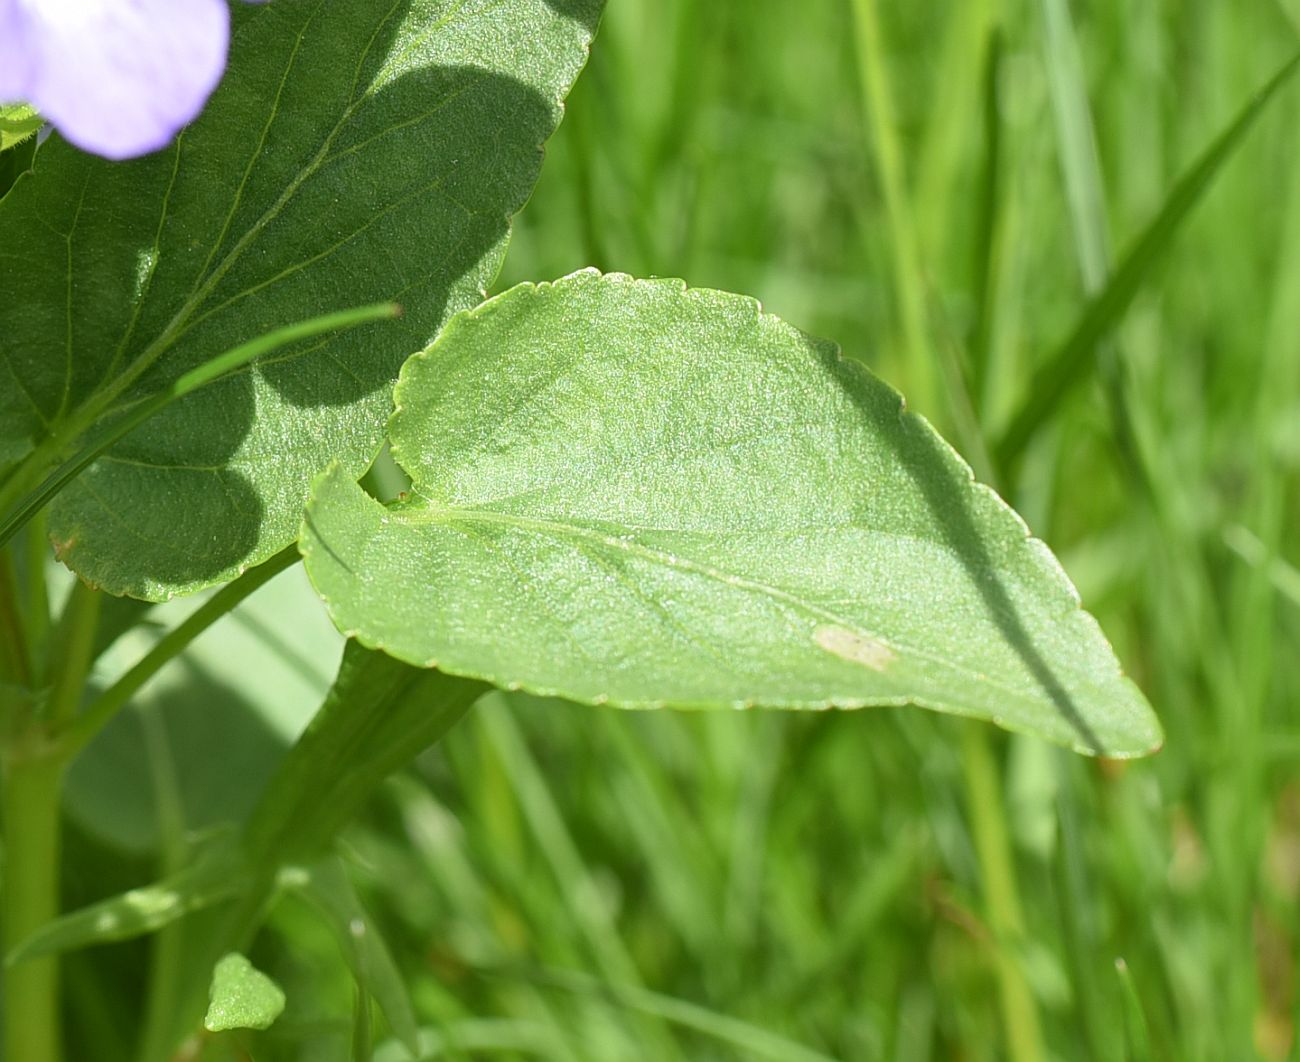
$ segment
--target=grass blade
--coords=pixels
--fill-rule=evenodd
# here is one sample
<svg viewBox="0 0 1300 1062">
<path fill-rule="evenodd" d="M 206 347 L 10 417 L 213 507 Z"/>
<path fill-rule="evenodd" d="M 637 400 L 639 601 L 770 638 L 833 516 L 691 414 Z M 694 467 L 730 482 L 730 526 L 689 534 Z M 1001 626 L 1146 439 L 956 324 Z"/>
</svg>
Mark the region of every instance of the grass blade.
<svg viewBox="0 0 1300 1062">
<path fill-rule="evenodd" d="M 213 848 L 184 869 L 151 885 L 134 889 L 57 918 L 15 946 L 5 957 L 5 966 L 12 966 L 35 958 L 107 943 L 128 940 L 155 932 L 184 916 L 229 899 L 239 893 L 248 883 L 232 845 L 215 843 Z"/>
<path fill-rule="evenodd" d="M 1074 388 L 1086 379 L 1095 364 L 1095 347 L 1123 316 L 1152 268 L 1179 230 L 1194 206 L 1269 103 L 1300 67 L 1300 55 L 1295 55 L 1254 96 L 1176 184 L 1157 215 L 1134 244 L 1098 295 L 1091 301 L 1064 343 L 1031 380 L 1025 400 L 993 448 L 997 466 L 1004 470 L 1016 464 L 1028 442 Z"/>
<path fill-rule="evenodd" d="M 575 972 L 552 969 L 538 974 L 539 981 L 574 993 L 602 995 L 625 1007 L 730 1044 L 744 1052 L 744 1057 L 777 1059 L 781 1062 L 829 1062 L 829 1056 L 750 1023 L 688 1001 L 628 985 L 613 986 Z"/>
<path fill-rule="evenodd" d="M 383 937 L 353 887 L 343 863 L 337 858 L 329 858 L 311 868 L 304 895 L 326 920 L 353 974 L 358 995 L 357 1010 L 359 1028 L 364 1025 L 368 1039 L 369 1000 L 374 999 L 383 1011 L 394 1035 L 414 1056 L 419 1053 L 418 1032 L 410 997 L 400 972 Z"/>
<path fill-rule="evenodd" d="M 1124 1023 L 1128 1048 L 1128 1057 L 1134 1062 L 1149 1062 L 1153 1058 L 1147 1024 L 1138 990 L 1128 966 L 1124 959 L 1118 957 L 1115 961 L 1115 968 L 1123 991 L 1124 1009 Z"/>
<path fill-rule="evenodd" d="M 869 127 L 871 153 L 884 200 L 890 240 L 894 286 L 909 383 L 908 391 L 915 407 L 933 417 L 937 392 L 935 368 L 927 335 L 925 283 L 917 237 L 905 180 L 902 146 L 900 142 L 876 4 L 876 0 L 853 0 L 854 35 L 861 83 L 864 118 Z"/>
<path fill-rule="evenodd" d="M 1047 67 L 1062 170 L 1065 178 L 1072 225 L 1085 291 L 1092 297 L 1104 286 L 1109 271 L 1110 255 L 1101 167 L 1087 93 L 1082 58 L 1066 0 L 1044 0 L 1043 5 L 1046 29 Z"/>
</svg>

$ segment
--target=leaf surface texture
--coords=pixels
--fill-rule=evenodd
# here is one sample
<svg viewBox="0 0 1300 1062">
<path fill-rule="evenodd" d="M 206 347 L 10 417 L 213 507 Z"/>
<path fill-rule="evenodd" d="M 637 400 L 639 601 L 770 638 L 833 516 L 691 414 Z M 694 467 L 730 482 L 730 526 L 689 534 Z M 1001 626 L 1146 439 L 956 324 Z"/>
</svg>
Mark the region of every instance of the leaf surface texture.
<svg viewBox="0 0 1300 1062">
<path fill-rule="evenodd" d="M 309 574 L 341 630 L 408 662 L 584 702 L 626 706 L 844 708 L 910 703 L 989 720 L 1083 750 L 1116 756 L 1148 753 L 1161 742 L 1157 722 L 1048 549 L 921 419 L 905 411 L 899 395 L 835 348 L 763 313 L 752 299 L 660 281 L 583 272 L 551 284 L 520 286 L 459 317 L 402 371 L 390 433 L 394 455 L 415 483 L 410 500 L 388 509 L 361 491 L 346 468 L 335 466 L 317 481 L 300 539 Z"/>
<path fill-rule="evenodd" d="M 84 155 L 55 138 L 38 153 L 36 166 L 0 204 L 0 270 L 8 300 L 0 333 L 0 470 L 89 416 L 100 422 L 226 350 L 279 326 L 369 302 L 397 300 L 407 309 L 402 320 L 300 343 L 172 405 L 119 443 L 56 500 L 50 521 L 59 555 L 90 581 L 114 592 L 156 599 L 223 581 L 292 541 L 310 479 L 333 456 L 358 475 L 379 449 L 393 381 L 405 357 L 427 344 L 449 316 L 478 302 L 499 266 L 511 218 L 531 192 L 541 160 L 541 145 L 559 121 L 562 99 L 585 59 L 600 4 L 536 0 L 278 0 L 269 5 L 236 5 L 229 68 L 207 109 L 166 151 L 123 165 Z"/>
</svg>

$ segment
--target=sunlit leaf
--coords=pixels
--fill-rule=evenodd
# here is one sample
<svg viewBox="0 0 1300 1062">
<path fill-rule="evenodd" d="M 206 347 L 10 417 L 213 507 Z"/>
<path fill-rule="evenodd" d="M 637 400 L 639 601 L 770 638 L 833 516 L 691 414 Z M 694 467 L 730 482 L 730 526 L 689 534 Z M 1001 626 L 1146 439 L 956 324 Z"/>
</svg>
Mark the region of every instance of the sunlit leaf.
<svg viewBox="0 0 1300 1062">
<path fill-rule="evenodd" d="M 594 704 L 712 708 L 757 705 L 802 709 L 911 704 L 987 719 L 1086 751 L 1136 756 L 1160 744 L 1159 726 L 1050 552 L 891 389 L 827 344 L 762 313 L 752 300 L 666 280 L 648 281 L 584 272 L 552 284 L 520 286 L 452 322 L 433 346 L 407 363 L 396 392 L 392 453 L 415 483 L 411 500 L 390 509 L 369 498 L 338 465 L 318 479 L 301 538 L 308 572 L 341 630 L 410 663 Z"/>
<path fill-rule="evenodd" d="M 0 151 L 8 150 L 35 134 L 44 123 L 43 117 L 31 106 L 23 104 L 0 105 Z"/>
<path fill-rule="evenodd" d="M 240 1029 L 262 1030 L 268 1028 L 282 1012 L 286 1002 L 284 992 L 273 980 L 253 966 L 246 957 L 238 953 L 231 953 L 221 958 L 214 969 L 210 990 L 210 1004 L 204 1020 L 204 1028 L 212 1032 Z"/>
</svg>

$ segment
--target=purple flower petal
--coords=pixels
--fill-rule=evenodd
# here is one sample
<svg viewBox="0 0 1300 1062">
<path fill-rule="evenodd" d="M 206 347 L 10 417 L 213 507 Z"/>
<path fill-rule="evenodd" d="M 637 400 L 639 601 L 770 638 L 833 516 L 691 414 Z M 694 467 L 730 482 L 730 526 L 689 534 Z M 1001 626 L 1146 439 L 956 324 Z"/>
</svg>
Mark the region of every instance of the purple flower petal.
<svg viewBox="0 0 1300 1062">
<path fill-rule="evenodd" d="M 0 101 L 21 99 L 34 105 L 69 140 L 83 149 L 114 159 L 133 157 L 165 146 L 180 128 L 197 115 L 223 74 L 230 31 L 227 0 L 0 0 Z"/>
<path fill-rule="evenodd" d="M 30 81 L 33 61 L 32 51 L 26 43 L 28 32 L 25 8 L 20 5 L 19 0 L 0 0 L 0 103 L 25 102 L 25 88 Z"/>
</svg>

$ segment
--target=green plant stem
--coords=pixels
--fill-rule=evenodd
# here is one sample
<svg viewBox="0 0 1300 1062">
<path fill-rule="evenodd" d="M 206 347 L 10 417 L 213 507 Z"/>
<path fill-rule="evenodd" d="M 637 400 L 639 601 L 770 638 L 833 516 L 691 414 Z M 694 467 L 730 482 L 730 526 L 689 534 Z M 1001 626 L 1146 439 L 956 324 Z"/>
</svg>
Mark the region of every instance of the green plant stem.
<svg viewBox="0 0 1300 1062">
<path fill-rule="evenodd" d="M 179 988 L 185 960 L 185 921 L 165 926 L 153 939 L 148 978 L 148 994 L 145 1002 L 138 1058 L 143 1061 L 168 1058 L 171 1045 L 163 1042 L 173 1016 L 179 1005 Z"/>
<path fill-rule="evenodd" d="M 202 1013 L 202 1002 L 214 963 L 229 950 L 246 950 L 276 896 L 285 867 L 314 862 L 385 777 L 440 740 L 489 687 L 484 683 L 408 666 L 384 654 L 349 643 L 335 683 L 317 713 L 268 784 L 244 829 L 243 845 L 249 883 L 226 913 L 203 953 L 180 970 L 172 995 L 178 1002 L 171 1012 L 154 1014 L 154 1026 L 146 1032 L 147 1062 L 167 1057 L 177 1041 L 191 1031 Z M 330 785 L 329 800 L 320 798 Z"/>
<path fill-rule="evenodd" d="M 185 826 L 180 787 L 161 712 L 150 711 L 139 714 L 144 732 L 154 791 L 157 795 L 157 821 L 161 842 L 159 875 L 165 878 L 182 872 L 188 854 L 184 836 Z M 152 1040 L 158 1030 L 164 1029 L 178 1005 L 178 989 L 185 956 L 186 925 L 183 919 L 168 924 L 157 933 L 152 942 L 142 1029 L 141 1058 L 163 1057 L 163 1050 Z"/>
<path fill-rule="evenodd" d="M 0 905 L 3 909 L 4 948 L 6 952 L 59 914 L 61 835 L 61 790 L 64 761 L 56 755 L 48 739 L 48 726 L 71 716 L 77 709 L 90 665 L 101 594 L 78 581 L 73 587 L 60 622 L 60 651 L 53 658 L 49 675 L 50 689 L 44 712 L 30 714 L 5 748 L 1 802 L 5 834 L 5 874 Z M 61 1058 L 58 960 L 53 956 L 17 964 L 6 971 L 4 986 L 5 1022 L 5 1058 L 28 1062 L 57 1062 Z"/>
<path fill-rule="evenodd" d="M 26 526 L 25 619 L 28 645 L 33 671 L 41 669 L 47 656 L 51 620 L 49 595 L 45 567 L 46 558 L 49 550 L 46 522 L 43 513 L 38 515 Z"/>
<path fill-rule="evenodd" d="M 60 827 L 62 764 L 35 750 L 12 746 L 5 757 L 1 802 L 5 833 L 5 873 L 0 903 L 3 909 L 3 930 L 6 951 L 58 915 L 61 834 Z M 5 1026 L 3 1058 L 26 1062 L 59 1062 L 61 1056 L 58 959 L 51 956 L 21 963 L 5 970 L 4 987 Z"/>
<path fill-rule="evenodd" d="M 205 630 L 272 578 L 300 560 L 296 545 L 291 545 L 262 564 L 249 570 L 223 588 L 159 641 L 152 650 L 106 691 L 84 713 L 66 721 L 66 726 L 55 735 L 59 753 L 65 761 L 70 760 L 98 733 L 144 684 L 168 662 L 178 655 Z"/>
<path fill-rule="evenodd" d="M 32 674 L 26 634 L 23 623 L 16 577 L 11 553 L 0 547 L 0 685 L 8 684 L 26 687 L 31 686 Z"/>
<path fill-rule="evenodd" d="M 60 651 L 51 656 L 51 668 L 46 677 L 50 691 L 43 717 L 55 731 L 75 717 L 79 708 L 86 677 L 93 660 L 94 639 L 103 594 L 77 579 L 73 586 L 63 612 L 56 635 Z"/>
<path fill-rule="evenodd" d="M 1035 1000 L 1019 960 L 1018 945 L 1023 936 L 1023 920 L 1016 882 L 1013 856 L 1006 827 L 997 766 L 991 750 L 987 729 L 979 723 L 967 722 L 963 728 L 962 754 L 971 824 L 981 874 L 988 922 L 994 937 L 995 957 L 1007 1044 L 1007 1057 L 1014 1062 L 1041 1062 L 1046 1057 Z"/>
<path fill-rule="evenodd" d="M 21 736 L 25 744 L 12 748 L 6 762 L 3 801 L 6 835 L 6 877 L 3 896 L 5 945 L 9 949 L 57 915 L 60 793 L 63 768 L 162 666 L 186 648 L 196 637 L 262 585 L 298 560 L 297 548 L 292 545 L 222 589 L 169 634 L 85 712 L 76 714 L 91 659 L 100 594 L 79 582 L 74 587 L 59 627 L 57 642 L 63 647 L 50 672 L 52 683 L 46 724 L 29 727 Z M 6 1014 L 23 1014 L 23 1020 L 6 1022 L 6 1052 L 3 1057 L 33 1062 L 59 1062 L 57 960 L 52 957 L 25 962 L 12 968 L 6 979 Z M 163 965 L 174 965 L 175 955 L 163 955 Z"/>
</svg>

